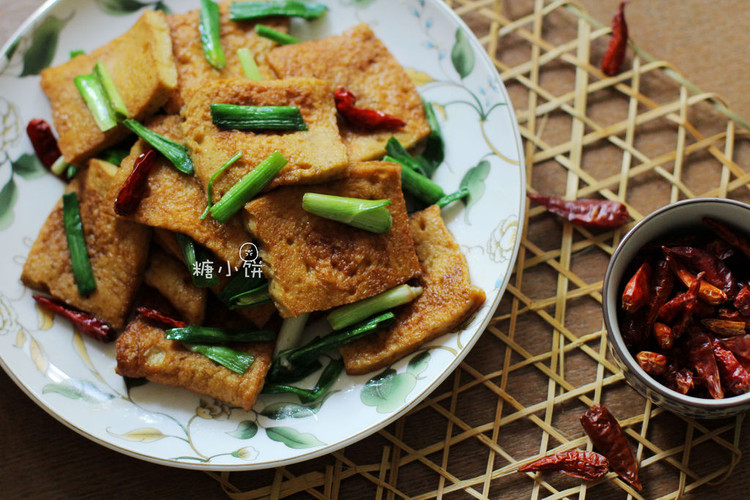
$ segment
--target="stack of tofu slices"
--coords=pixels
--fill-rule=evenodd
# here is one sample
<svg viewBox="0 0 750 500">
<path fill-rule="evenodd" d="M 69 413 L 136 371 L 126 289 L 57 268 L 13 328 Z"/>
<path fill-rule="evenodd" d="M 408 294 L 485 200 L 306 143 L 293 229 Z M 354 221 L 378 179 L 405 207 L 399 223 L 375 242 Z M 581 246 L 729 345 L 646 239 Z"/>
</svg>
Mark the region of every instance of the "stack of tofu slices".
<svg viewBox="0 0 750 500">
<path fill-rule="evenodd" d="M 247 21 L 231 21 L 229 1 L 219 6 L 219 37 L 227 63 L 219 70 L 207 60 L 201 37 L 201 10 L 168 15 L 158 11 L 145 11 L 131 29 L 106 45 L 42 72 L 42 86 L 51 103 L 53 120 L 64 161 L 79 168 L 65 190 L 77 194 L 86 248 L 96 285 L 94 292 L 81 293 L 74 275 L 61 200 L 46 220 L 24 266 L 22 282 L 106 323 L 117 333 L 117 373 L 183 388 L 250 410 L 263 388 L 272 372 L 281 382 L 303 355 L 282 360 L 274 356 L 275 340 L 225 341 L 219 345 L 247 355 L 251 362 L 244 371 L 228 367 L 185 341 L 167 339 L 169 329 L 201 325 L 212 331 L 278 330 L 291 318 L 316 318 L 408 283 L 412 298 L 390 310 L 394 316 L 367 335 L 357 333 L 367 318 L 355 325 L 329 328 L 333 335 L 356 330 L 353 339 L 319 360 L 334 359 L 353 375 L 384 368 L 433 339 L 457 329 L 485 302 L 484 292 L 470 283 L 467 263 L 442 220 L 436 204 L 408 215 L 402 188 L 401 165 L 383 160 L 387 141 L 394 136 L 406 149 L 420 148 L 430 131 L 422 100 L 406 72 L 367 25 L 358 25 L 330 38 L 281 45 L 256 33 L 256 24 L 284 33 L 288 31 L 288 18 L 277 16 Z M 116 215 L 114 205 L 140 158 L 152 145 L 121 122 L 103 132 L 74 82 L 76 76 L 91 73 L 98 62 L 106 66 L 132 120 L 186 148 L 195 173 L 180 172 L 169 158 L 159 153 L 148 175 L 139 204 L 129 214 Z M 371 232 L 303 210 L 303 196 L 309 193 L 370 200 L 387 200 L 392 223 L 386 232 Z M 215 126 L 210 109 L 214 102 L 244 106 L 297 106 L 306 126 L 304 130 L 247 130 Z M 276 151 L 287 161 L 264 189 L 224 222 L 203 214 L 209 199 L 217 203 L 243 178 Z M 226 303 L 225 287 L 236 286 L 247 265 L 244 252 L 251 241 L 259 250 L 267 301 L 249 301 L 248 308 Z M 342 118 L 333 95 L 341 87 L 356 95 L 358 105 L 395 116 L 406 124 L 395 129 L 365 129 Z M 262 79 L 247 78 L 237 49 L 250 49 Z M 118 166 L 105 160 L 103 152 L 124 146 L 130 150 Z M 163 313 L 169 322 L 136 312 L 136 307 Z M 306 376 L 313 376 L 321 362 L 306 359 Z M 201 266 L 195 255 L 209 257 L 213 269 Z M 213 279 L 196 280 L 200 272 L 215 274 Z M 240 158 L 216 175 L 234 154 Z M 184 251 L 187 240 L 194 259 Z"/>
</svg>

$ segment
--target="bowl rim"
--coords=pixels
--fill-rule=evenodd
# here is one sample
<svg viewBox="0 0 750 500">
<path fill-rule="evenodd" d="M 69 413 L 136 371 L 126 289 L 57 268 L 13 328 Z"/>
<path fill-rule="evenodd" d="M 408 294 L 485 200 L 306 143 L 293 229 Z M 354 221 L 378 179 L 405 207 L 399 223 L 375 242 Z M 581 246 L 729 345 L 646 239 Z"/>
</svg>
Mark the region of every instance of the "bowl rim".
<svg viewBox="0 0 750 500">
<path fill-rule="evenodd" d="M 610 258 L 605 275 L 602 288 L 602 305 L 605 324 L 611 347 L 616 350 L 618 357 L 637 378 L 651 390 L 670 400 L 675 400 L 682 404 L 706 410 L 716 410 L 729 408 L 750 402 L 750 392 L 721 399 L 710 399 L 684 395 L 669 388 L 659 382 L 641 368 L 625 345 L 617 321 L 617 306 L 612 312 L 608 307 L 608 298 L 611 292 L 617 293 L 619 283 L 611 283 L 616 260 L 633 239 L 633 235 L 657 218 L 668 212 L 682 209 L 687 206 L 696 204 L 713 203 L 734 205 L 750 212 L 750 205 L 739 201 L 723 198 L 707 197 L 687 199 L 672 203 L 658 209 L 649 214 L 636 223 L 626 234 L 620 242 Z"/>
</svg>

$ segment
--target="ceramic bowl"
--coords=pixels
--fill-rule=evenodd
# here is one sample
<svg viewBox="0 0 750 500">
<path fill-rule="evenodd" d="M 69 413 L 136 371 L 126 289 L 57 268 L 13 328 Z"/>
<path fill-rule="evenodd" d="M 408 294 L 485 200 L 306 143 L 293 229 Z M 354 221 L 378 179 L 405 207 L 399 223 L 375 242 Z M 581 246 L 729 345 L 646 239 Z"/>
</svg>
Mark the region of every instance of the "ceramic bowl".
<svg viewBox="0 0 750 500">
<path fill-rule="evenodd" d="M 700 418 L 725 418 L 750 410 L 750 393 L 718 400 L 695 397 L 681 394 L 663 385 L 644 371 L 627 348 L 621 334 L 618 316 L 620 297 L 625 281 L 631 277 L 625 273 L 632 270 L 631 264 L 641 249 L 649 242 L 676 233 L 695 231 L 705 227 L 701 222 L 704 217 L 716 219 L 740 230 L 746 235 L 750 235 L 750 205 L 736 201 L 718 198 L 697 198 L 670 204 L 646 216 L 628 232 L 615 251 L 608 266 L 603 285 L 603 312 L 609 340 L 610 349 L 616 361 L 623 371 L 626 381 L 641 394 L 659 406 L 684 416 Z"/>
</svg>

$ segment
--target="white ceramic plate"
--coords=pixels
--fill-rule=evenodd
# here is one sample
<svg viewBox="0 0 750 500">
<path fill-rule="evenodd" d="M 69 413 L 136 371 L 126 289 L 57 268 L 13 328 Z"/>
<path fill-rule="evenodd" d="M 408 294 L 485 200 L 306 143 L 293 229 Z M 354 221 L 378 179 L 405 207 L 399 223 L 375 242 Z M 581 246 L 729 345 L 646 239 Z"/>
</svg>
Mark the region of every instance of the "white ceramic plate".
<svg viewBox="0 0 750 500">
<path fill-rule="evenodd" d="M 468 259 L 473 282 L 487 293 L 487 302 L 462 331 L 446 335 L 380 373 L 354 377 L 341 375 L 329 397 L 315 405 L 302 405 L 287 396 L 262 396 L 250 413 L 183 390 L 151 384 L 128 388 L 115 372 L 114 348 L 80 336 L 68 322 L 41 313 L 19 280 L 23 262 L 43 222 L 63 191 L 63 185 L 33 161 L 33 152 L 23 130 L 30 119 L 40 117 L 51 121 L 49 105 L 39 86 L 39 72 L 43 67 L 62 63 L 75 48 L 90 51 L 130 28 L 144 7 L 166 8 L 178 13 L 196 7 L 199 1 L 61 0 L 49 2 L 23 25 L 0 55 L 0 236 L 3 242 L 0 261 L 0 365 L 33 400 L 60 421 L 90 439 L 131 456 L 166 465 L 200 469 L 243 470 L 279 466 L 325 454 L 367 436 L 401 416 L 435 389 L 456 367 L 479 338 L 504 292 L 518 251 L 523 215 L 525 185 L 520 137 L 508 95 L 486 53 L 461 20 L 439 0 L 323 0 L 330 8 L 325 18 L 309 23 L 293 21 L 292 32 L 305 40 L 336 34 L 361 22 L 368 23 L 410 73 L 423 97 L 436 105 L 446 143 L 446 160 L 433 178 L 449 193 L 463 184 L 470 186 L 472 197 L 467 206 L 457 203 L 443 210 L 444 218 Z"/>
</svg>

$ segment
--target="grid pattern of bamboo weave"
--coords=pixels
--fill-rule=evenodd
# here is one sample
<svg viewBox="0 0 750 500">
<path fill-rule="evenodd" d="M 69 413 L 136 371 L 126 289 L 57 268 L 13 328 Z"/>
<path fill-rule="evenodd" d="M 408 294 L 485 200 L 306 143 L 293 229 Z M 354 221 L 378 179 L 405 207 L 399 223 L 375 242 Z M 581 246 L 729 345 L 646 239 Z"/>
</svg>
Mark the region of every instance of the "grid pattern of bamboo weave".
<svg viewBox="0 0 750 500">
<path fill-rule="evenodd" d="M 487 331 L 462 365 L 436 392 L 399 421 L 361 442 L 320 459 L 267 471 L 212 475 L 233 499 L 290 497 L 295 498 L 585 498 L 673 498 L 728 477 L 739 458 L 740 419 L 705 422 L 679 418 L 650 404 L 628 387 L 609 355 L 600 309 L 602 279 L 609 257 L 628 227 L 601 233 L 573 227 L 532 206 L 528 213 L 515 272 L 505 296 Z M 625 201 L 634 220 L 670 202 L 700 196 L 719 196 L 745 200 L 750 196 L 750 173 L 740 166 L 750 158 L 747 126 L 723 106 L 718 97 L 700 92 L 665 62 L 655 61 L 631 42 L 630 56 L 621 75 L 609 79 L 598 69 L 611 29 L 593 22 L 575 2 L 535 0 L 449 0 L 449 4 L 471 27 L 492 57 L 511 96 L 525 144 L 528 190 L 572 198 L 597 197 Z M 589 405 L 602 401 L 618 418 L 637 449 L 645 491 L 638 493 L 612 474 L 593 484 L 554 474 L 539 475 L 515 473 L 518 466 L 548 452 L 591 447 L 578 422 Z"/>
</svg>

